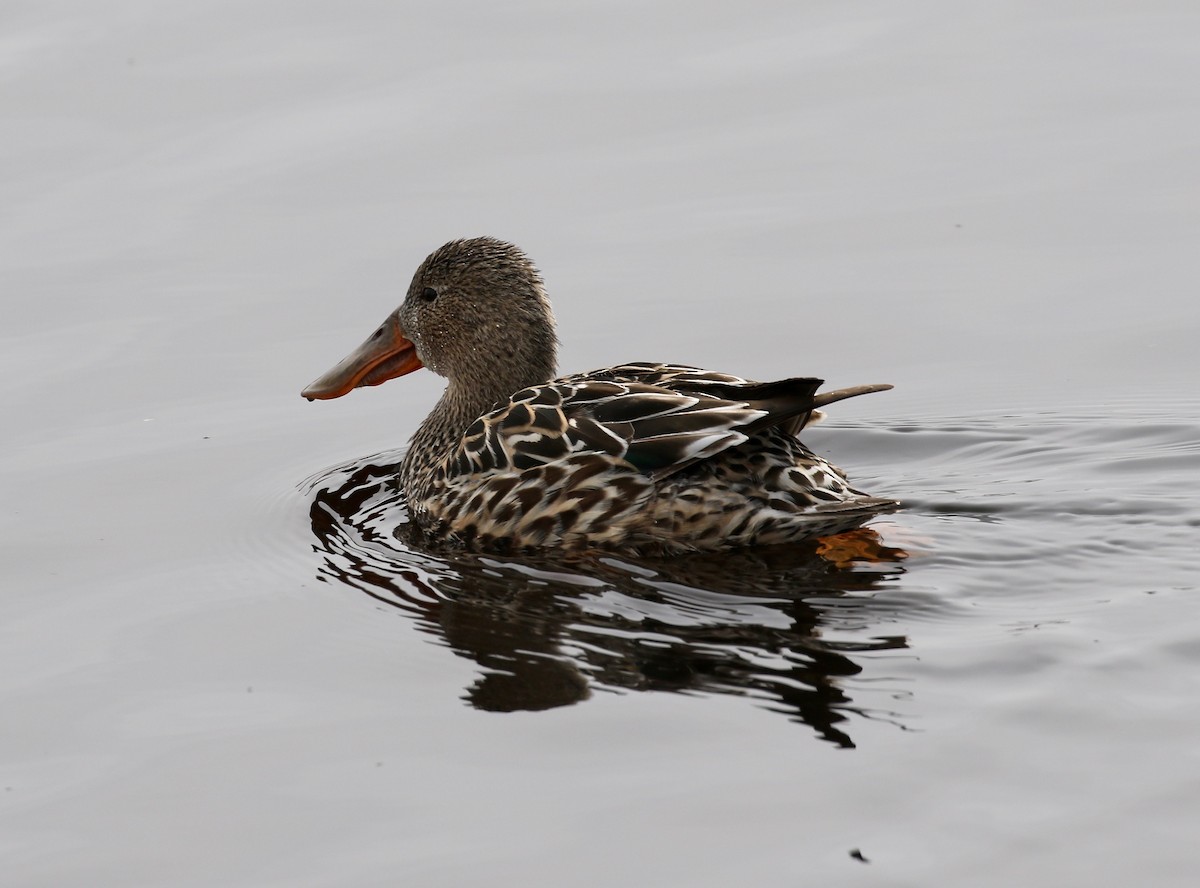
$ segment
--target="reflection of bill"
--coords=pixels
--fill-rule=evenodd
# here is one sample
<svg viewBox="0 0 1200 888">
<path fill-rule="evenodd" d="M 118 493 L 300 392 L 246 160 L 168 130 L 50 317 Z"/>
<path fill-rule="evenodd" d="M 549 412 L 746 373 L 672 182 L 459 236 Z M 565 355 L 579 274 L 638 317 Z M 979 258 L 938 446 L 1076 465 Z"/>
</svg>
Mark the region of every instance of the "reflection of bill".
<svg viewBox="0 0 1200 888">
<path fill-rule="evenodd" d="M 765 707 L 811 726 L 824 740 L 852 748 L 847 722 L 852 715 L 900 723 L 894 704 L 908 693 L 879 673 L 857 686 L 853 679 L 864 670 L 852 655 L 908 648 L 906 636 L 869 634 L 869 629 L 905 606 L 885 595 L 907 555 L 869 528 L 804 544 L 666 559 L 633 559 L 597 552 L 500 558 L 429 545 L 405 518 L 402 499 L 394 484 L 394 464 L 374 456 L 382 464 L 354 463 L 313 480 L 312 525 L 324 557 L 321 574 L 411 614 L 419 627 L 483 667 L 482 675 L 466 692 L 471 706 L 491 711 L 540 710 L 581 702 L 595 690 L 645 690 L 742 695 L 755 698 Z M 869 694 L 888 702 L 876 708 L 860 701 Z M 871 668 L 876 674 L 886 660 L 872 659 Z"/>
</svg>

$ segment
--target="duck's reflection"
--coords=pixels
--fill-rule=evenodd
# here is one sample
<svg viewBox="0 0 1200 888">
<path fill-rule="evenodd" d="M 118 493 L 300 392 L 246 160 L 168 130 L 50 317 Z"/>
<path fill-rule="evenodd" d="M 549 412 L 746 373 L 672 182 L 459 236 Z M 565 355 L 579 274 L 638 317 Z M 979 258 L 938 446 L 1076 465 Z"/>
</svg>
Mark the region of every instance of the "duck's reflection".
<svg viewBox="0 0 1200 888">
<path fill-rule="evenodd" d="M 906 637 L 869 632 L 888 615 L 888 607 L 871 596 L 899 573 L 904 551 L 884 546 L 869 529 L 808 545 L 632 562 L 604 554 L 502 557 L 431 548 L 405 520 L 402 499 L 392 484 L 395 462 L 378 458 L 328 472 L 313 482 L 312 523 L 323 559 L 321 578 L 346 584 L 413 616 L 418 626 L 482 666 L 481 677 L 467 690 L 467 700 L 477 708 L 494 711 L 542 710 L 579 702 L 598 691 L 647 690 L 745 695 L 814 729 L 824 740 L 852 748 L 847 722 L 851 715 L 900 721 L 888 704 L 905 691 L 887 680 L 876 691 L 863 682 L 856 694 L 873 693 L 883 706 L 852 701 L 846 680 L 863 671 L 854 658 L 908 647 Z"/>
</svg>

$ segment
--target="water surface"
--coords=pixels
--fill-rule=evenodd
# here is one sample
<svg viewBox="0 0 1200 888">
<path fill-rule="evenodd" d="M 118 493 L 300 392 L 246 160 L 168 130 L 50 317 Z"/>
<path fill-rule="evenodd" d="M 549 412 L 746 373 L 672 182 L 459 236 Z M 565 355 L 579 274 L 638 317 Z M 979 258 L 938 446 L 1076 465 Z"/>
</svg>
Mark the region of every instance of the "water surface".
<svg viewBox="0 0 1200 888">
<path fill-rule="evenodd" d="M 6 8 L 0 48 L 0 199 L 3 590 L 0 600 L 0 862 L 12 885 L 468 885 L 1193 885 L 1200 814 L 1198 583 L 1200 400 L 1194 392 L 1200 133 L 1196 11 L 1165 0 L 1119 11 L 1088 4 L 679 4 L 487 5 L 162 4 L 127 2 Z M 670 560 L 452 555 L 414 545 L 386 469 L 439 393 L 439 379 L 422 373 L 327 404 L 305 404 L 297 391 L 360 340 L 398 301 L 416 264 L 445 239 L 489 233 L 520 243 L 542 267 L 559 318 L 564 373 L 638 359 L 686 362 L 763 379 L 818 374 L 835 386 L 892 381 L 895 391 L 842 404 L 806 440 L 869 490 L 907 505 L 856 535 L 797 548 Z"/>
</svg>

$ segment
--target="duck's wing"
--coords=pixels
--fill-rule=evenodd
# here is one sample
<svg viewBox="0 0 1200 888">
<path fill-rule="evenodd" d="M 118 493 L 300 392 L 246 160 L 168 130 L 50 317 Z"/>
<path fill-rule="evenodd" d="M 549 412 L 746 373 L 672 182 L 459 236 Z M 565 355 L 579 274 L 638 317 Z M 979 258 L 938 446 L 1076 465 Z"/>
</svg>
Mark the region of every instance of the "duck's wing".
<svg viewBox="0 0 1200 888">
<path fill-rule="evenodd" d="M 711 381 L 708 388 L 673 388 L 634 382 L 621 383 L 590 381 L 577 384 L 563 408 L 576 446 L 600 450 L 629 463 L 656 481 L 746 441 L 757 431 L 780 423 L 811 408 L 811 401 L 821 379 L 799 379 L 753 386 L 739 386 L 737 390 L 715 390 Z"/>
<path fill-rule="evenodd" d="M 573 377 L 528 388 L 516 393 L 509 403 L 482 417 L 468 429 L 448 466 L 451 474 L 461 475 L 533 469 L 569 459 L 576 472 L 586 456 L 593 460 L 596 473 L 622 466 L 658 480 L 746 441 L 754 433 L 811 410 L 819 379 L 799 379 L 742 385 L 732 388 L 700 390 L 684 386 L 680 391 L 640 382 L 619 382 L 603 379 Z"/>
<path fill-rule="evenodd" d="M 466 432 L 447 466 L 451 475 L 475 475 L 534 469 L 569 459 L 574 473 L 590 462 L 588 477 L 624 466 L 657 481 L 742 443 L 761 430 L 777 426 L 789 431 L 799 430 L 818 406 L 891 386 L 864 386 L 819 394 L 820 378 L 796 378 L 764 383 L 683 365 L 634 363 L 567 377 L 517 391 L 510 401 L 477 420 Z"/>
<path fill-rule="evenodd" d="M 556 381 L 518 391 L 509 402 L 476 421 L 465 434 L 448 466 L 451 475 L 477 475 L 514 470 L 521 471 L 569 461 L 575 471 L 590 461 L 590 475 L 616 469 L 634 470 L 655 480 L 746 440 L 768 415 L 767 410 L 749 403 L 675 392 L 653 385 L 577 379 Z"/>
<path fill-rule="evenodd" d="M 563 382 L 584 381 L 609 381 L 621 383 L 640 383 L 665 388 L 671 391 L 738 401 L 756 398 L 764 385 L 786 386 L 791 383 L 808 382 L 808 377 L 767 384 L 737 376 L 680 364 L 641 362 L 634 362 L 564 378 Z M 851 387 L 815 394 L 811 409 L 799 411 L 787 417 L 774 413 L 781 418 L 777 425 L 787 433 L 796 437 L 805 426 L 824 420 L 824 413 L 819 409 L 835 402 L 860 395 L 890 390 L 894 387 L 889 384 L 871 384 Z"/>
</svg>

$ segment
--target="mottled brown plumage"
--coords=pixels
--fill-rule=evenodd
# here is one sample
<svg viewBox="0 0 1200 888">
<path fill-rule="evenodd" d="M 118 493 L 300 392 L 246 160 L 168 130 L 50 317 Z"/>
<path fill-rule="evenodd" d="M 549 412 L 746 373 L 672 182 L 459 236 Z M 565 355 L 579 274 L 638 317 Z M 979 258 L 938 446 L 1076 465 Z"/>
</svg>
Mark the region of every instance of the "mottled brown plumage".
<svg viewBox="0 0 1200 888">
<path fill-rule="evenodd" d="M 309 399 L 337 397 L 360 385 L 374 385 L 425 365 L 449 380 L 445 393 L 414 436 L 399 473 L 413 519 L 427 534 L 473 547 L 499 549 L 594 546 L 654 553 L 672 553 L 780 543 L 843 532 L 899 505 L 895 501 L 867 496 L 849 486 L 843 472 L 806 448 L 795 436 L 819 407 L 847 397 L 891 388 L 883 384 L 817 394 L 822 379 L 800 378 L 763 383 L 680 365 L 636 363 L 555 379 L 556 347 L 553 315 L 538 271 L 518 248 L 488 237 L 445 244 L 419 267 L 403 303 L 359 349 L 303 392 Z"/>
</svg>

